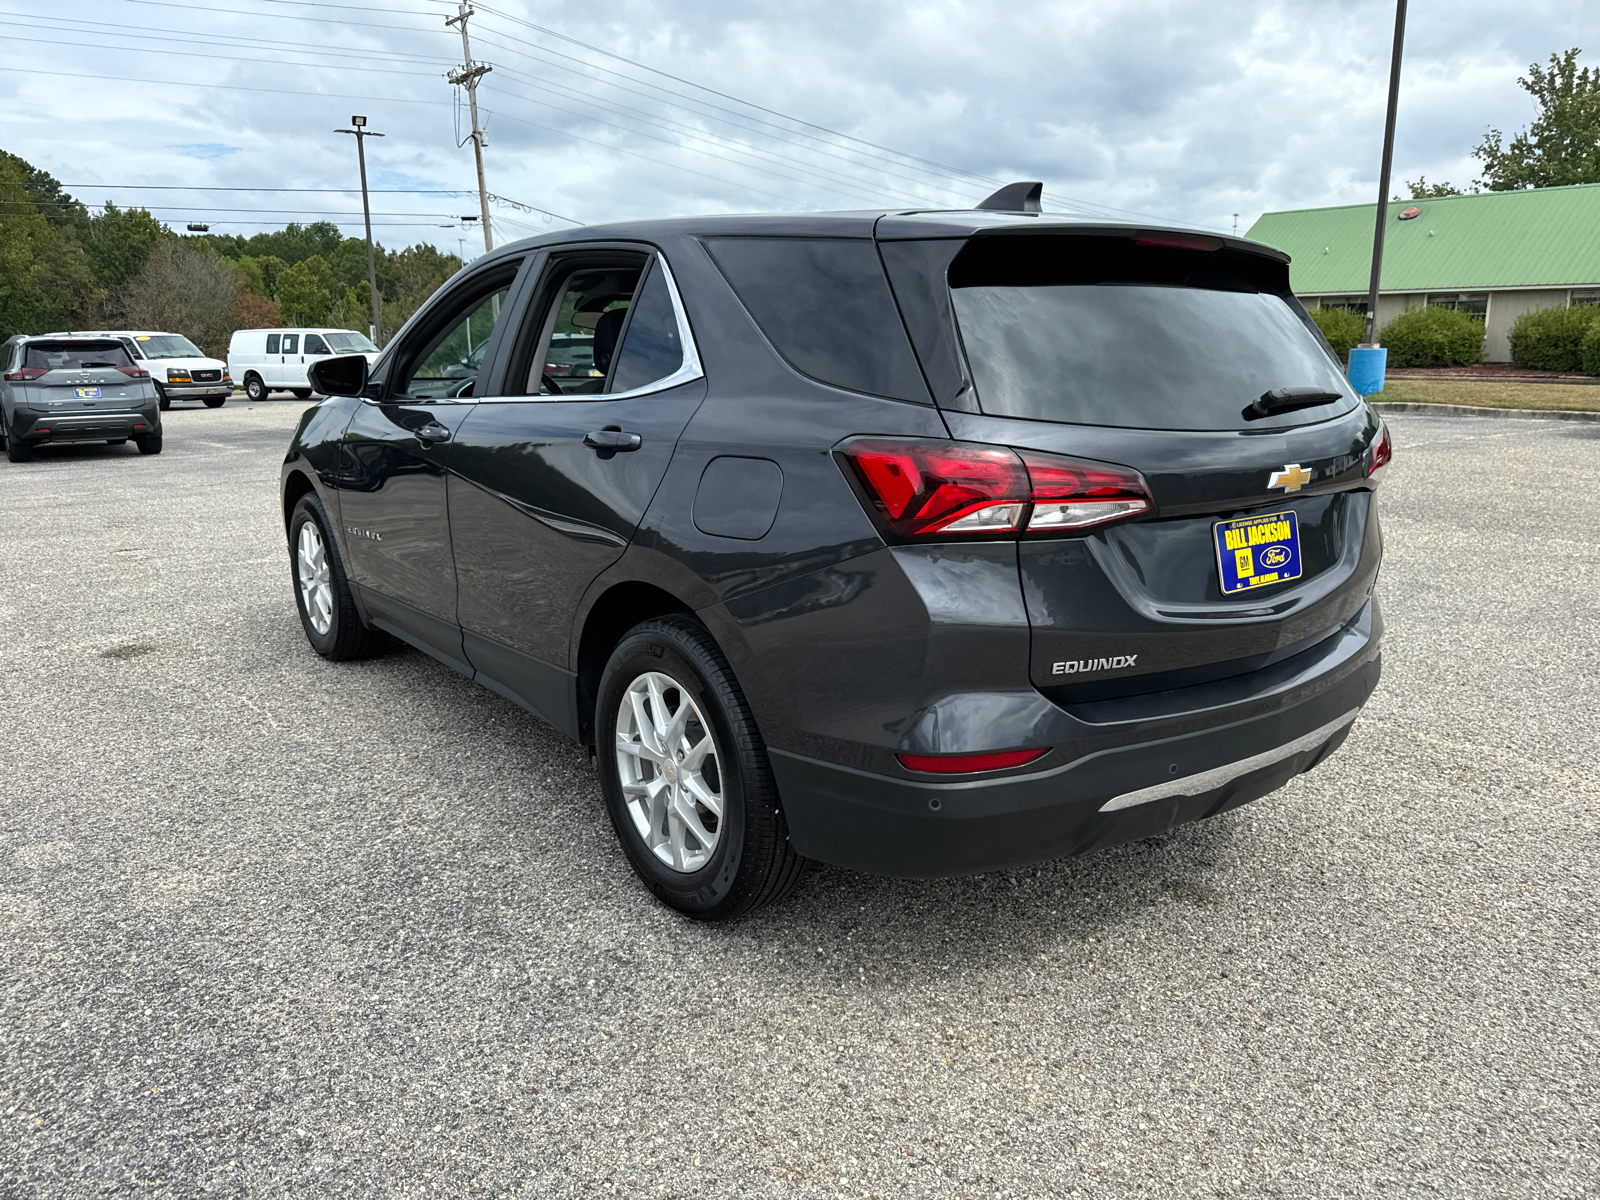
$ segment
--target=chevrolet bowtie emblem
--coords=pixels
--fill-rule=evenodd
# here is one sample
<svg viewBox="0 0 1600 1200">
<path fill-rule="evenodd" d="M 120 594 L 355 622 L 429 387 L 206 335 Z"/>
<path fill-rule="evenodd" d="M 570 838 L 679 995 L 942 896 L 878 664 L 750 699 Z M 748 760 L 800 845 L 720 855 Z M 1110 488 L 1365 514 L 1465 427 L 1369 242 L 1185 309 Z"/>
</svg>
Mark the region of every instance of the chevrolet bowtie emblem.
<svg viewBox="0 0 1600 1200">
<path fill-rule="evenodd" d="M 1282 470 L 1273 472 L 1269 478 L 1268 488 L 1282 488 L 1287 492 L 1295 492 L 1312 479 L 1314 472 L 1303 469 L 1298 463 L 1286 465 Z"/>
</svg>

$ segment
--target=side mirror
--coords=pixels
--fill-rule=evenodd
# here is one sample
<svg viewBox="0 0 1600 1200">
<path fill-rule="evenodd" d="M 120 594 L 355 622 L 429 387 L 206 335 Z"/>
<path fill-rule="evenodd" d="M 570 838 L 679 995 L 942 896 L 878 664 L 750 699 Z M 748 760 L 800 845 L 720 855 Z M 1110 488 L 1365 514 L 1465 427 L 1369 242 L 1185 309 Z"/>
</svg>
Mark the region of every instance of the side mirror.
<svg viewBox="0 0 1600 1200">
<path fill-rule="evenodd" d="M 308 380 L 313 390 L 327 396 L 340 396 L 357 397 L 363 394 L 367 384 L 369 364 L 366 356 L 357 354 L 323 359 L 309 365 L 307 372 Z"/>
</svg>

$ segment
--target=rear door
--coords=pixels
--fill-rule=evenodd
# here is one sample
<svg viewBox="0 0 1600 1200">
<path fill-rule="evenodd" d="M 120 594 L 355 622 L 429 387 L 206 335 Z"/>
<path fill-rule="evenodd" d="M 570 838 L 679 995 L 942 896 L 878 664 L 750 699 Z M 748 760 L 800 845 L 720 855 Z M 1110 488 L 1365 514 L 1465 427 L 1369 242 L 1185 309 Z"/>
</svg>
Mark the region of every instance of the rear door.
<svg viewBox="0 0 1600 1200">
<path fill-rule="evenodd" d="M 704 395 L 704 381 L 680 301 L 665 261 L 640 251 L 589 249 L 553 256 L 542 275 L 508 367 L 505 394 L 483 401 L 464 424 L 457 442 L 449 486 L 452 539 L 459 573 L 459 613 L 467 654 L 483 679 L 511 694 L 561 728 L 570 727 L 568 675 L 569 637 L 579 600 L 591 582 L 623 554 L 665 473 L 679 436 Z M 545 369 L 551 344 L 593 337 L 596 376 L 553 376 Z"/>
<path fill-rule="evenodd" d="M 953 436 L 1132 467 L 1147 481 L 1155 510 L 1139 519 L 1072 536 L 1023 536 L 1018 557 L 1032 630 L 1032 679 L 1069 701 L 1173 688 L 1247 672 L 1308 648 L 1357 616 L 1369 599 L 1380 551 L 1367 466 L 1380 427 L 1290 293 L 1281 260 L 1191 235 L 1129 233 L 1119 236 L 991 236 L 947 246 L 945 284 L 968 387 L 944 413 Z M 926 269 L 928 246 L 884 244 L 891 275 Z"/>
</svg>

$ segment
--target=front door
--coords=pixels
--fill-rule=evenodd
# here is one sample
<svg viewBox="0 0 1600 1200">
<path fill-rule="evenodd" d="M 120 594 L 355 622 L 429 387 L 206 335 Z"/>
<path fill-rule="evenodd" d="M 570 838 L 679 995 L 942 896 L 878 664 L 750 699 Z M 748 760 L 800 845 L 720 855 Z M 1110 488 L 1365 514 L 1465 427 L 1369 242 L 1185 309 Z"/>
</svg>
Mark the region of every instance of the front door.
<svg viewBox="0 0 1600 1200">
<path fill-rule="evenodd" d="M 458 612 L 467 656 L 484 681 L 513 696 L 560 728 L 572 728 L 569 645 L 577 605 L 590 583 L 623 554 L 664 475 L 679 436 L 704 395 L 705 386 L 667 270 L 643 254 L 590 252 L 554 257 L 535 298 L 506 375 L 509 395 L 490 398 L 475 408 L 457 435 L 449 484 L 451 534 L 458 576 Z M 557 377 L 546 370 L 549 346 L 593 336 L 595 375 Z"/>
<path fill-rule="evenodd" d="M 501 263 L 458 286 L 453 296 L 444 298 L 396 351 L 388 377 L 380 382 L 381 399 L 362 404 L 345 434 L 339 520 L 343 526 L 351 575 L 374 622 L 461 670 L 471 672 L 463 658 L 456 616 L 456 578 L 447 513 L 446 479 L 453 468 L 456 436 L 473 409 L 472 380 L 444 371 L 460 361 L 468 319 L 479 333 L 490 327 L 519 265 Z"/>
</svg>

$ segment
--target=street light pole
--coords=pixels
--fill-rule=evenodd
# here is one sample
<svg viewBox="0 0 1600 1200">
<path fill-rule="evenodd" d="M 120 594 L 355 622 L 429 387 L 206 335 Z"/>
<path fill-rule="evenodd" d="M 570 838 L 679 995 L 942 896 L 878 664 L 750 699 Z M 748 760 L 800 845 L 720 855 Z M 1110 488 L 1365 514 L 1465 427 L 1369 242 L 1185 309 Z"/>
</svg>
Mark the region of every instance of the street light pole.
<svg viewBox="0 0 1600 1200">
<path fill-rule="evenodd" d="M 352 116 L 351 121 L 353 128 L 334 131 L 356 136 L 362 194 L 370 296 L 372 313 L 371 336 L 373 342 L 377 343 L 381 332 L 380 299 L 376 283 L 374 247 L 371 226 L 367 179 L 364 156 L 364 139 L 367 135 L 380 137 L 386 135 L 365 129 L 367 118 L 363 116 Z"/>
<path fill-rule="evenodd" d="M 1406 14 L 1407 0 L 1396 0 L 1396 12 L 1379 189 L 1365 331 L 1365 345 L 1375 346 L 1377 310 L 1385 235 L 1388 198 L 1391 182 L 1391 172 Z"/>
</svg>

